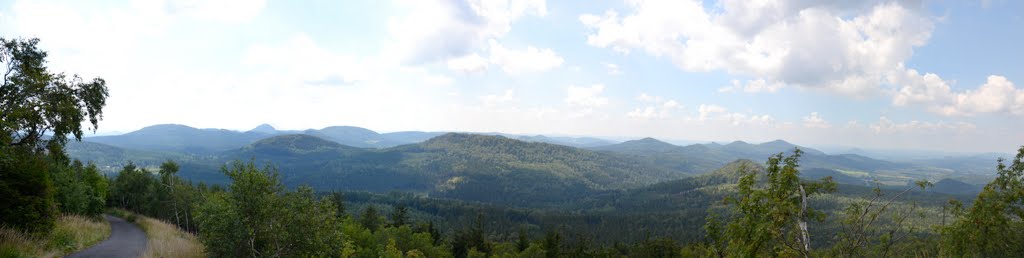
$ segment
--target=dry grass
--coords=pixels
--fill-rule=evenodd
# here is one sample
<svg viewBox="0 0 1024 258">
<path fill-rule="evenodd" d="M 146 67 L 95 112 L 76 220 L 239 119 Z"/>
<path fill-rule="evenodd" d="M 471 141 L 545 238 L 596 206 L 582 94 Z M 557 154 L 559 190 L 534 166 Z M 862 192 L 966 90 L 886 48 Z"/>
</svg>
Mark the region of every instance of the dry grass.
<svg viewBox="0 0 1024 258">
<path fill-rule="evenodd" d="M 0 257 L 58 257 L 85 249 L 106 239 L 110 233 L 110 226 L 105 220 L 89 218 L 75 215 L 62 215 L 57 221 L 54 229 L 46 236 L 34 236 L 8 228 L 0 228 Z"/>
<path fill-rule="evenodd" d="M 204 257 L 204 247 L 198 240 L 195 235 L 183 231 L 171 224 L 155 219 L 143 216 L 138 216 L 136 223 L 140 225 L 146 233 L 149 239 L 146 250 L 142 257 Z"/>
</svg>

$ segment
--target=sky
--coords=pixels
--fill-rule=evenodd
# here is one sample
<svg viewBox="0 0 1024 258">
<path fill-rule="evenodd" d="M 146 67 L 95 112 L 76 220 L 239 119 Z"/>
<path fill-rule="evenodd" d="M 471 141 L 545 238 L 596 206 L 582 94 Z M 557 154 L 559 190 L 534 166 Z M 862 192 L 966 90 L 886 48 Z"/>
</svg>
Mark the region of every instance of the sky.
<svg viewBox="0 0 1024 258">
<path fill-rule="evenodd" d="M 394 1 L 295 1 L 273 0 L 94 1 L 0 0 L 0 38 L 40 38 L 50 70 L 106 79 L 110 94 L 97 134 L 130 132 L 152 124 L 176 123 L 195 127 L 246 130 L 266 122 L 280 129 L 302 129 L 341 125 L 359 126 L 380 132 L 405 131 L 462 131 L 617 137 L 650 137 L 680 140 L 761 142 L 782 139 L 799 144 L 877 148 L 991 152 L 1012 152 L 1024 142 L 1024 2 L 1004 0 L 974 1 L 871 1 L 761 0 L 584 1 L 504 0 Z"/>
</svg>

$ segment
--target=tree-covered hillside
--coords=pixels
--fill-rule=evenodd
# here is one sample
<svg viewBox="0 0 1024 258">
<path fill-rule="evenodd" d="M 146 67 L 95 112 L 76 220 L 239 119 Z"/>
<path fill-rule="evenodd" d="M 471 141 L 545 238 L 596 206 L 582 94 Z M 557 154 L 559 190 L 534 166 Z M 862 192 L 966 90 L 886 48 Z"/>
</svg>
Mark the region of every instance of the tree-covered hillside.
<svg viewBox="0 0 1024 258">
<path fill-rule="evenodd" d="M 553 144 L 527 142 L 496 136 L 449 133 L 418 144 L 413 144 L 384 149 L 363 149 L 345 146 L 310 135 L 286 135 L 267 138 L 237 150 L 223 153 L 220 161 L 239 159 L 254 159 L 259 162 L 270 162 L 280 169 L 284 183 L 291 186 L 309 185 L 318 189 L 361 190 L 381 192 L 397 190 L 424 193 L 440 197 L 518 205 L 554 205 L 585 196 L 596 191 L 637 187 L 666 180 L 681 178 L 687 174 L 620 155 L 596 152 Z M 211 162 L 206 172 L 213 173 L 215 167 Z"/>
<path fill-rule="evenodd" d="M 695 173 L 712 170 L 738 159 L 747 159 L 762 162 L 769 156 L 777 153 L 793 151 L 796 147 L 805 151 L 802 161 L 804 167 L 811 168 L 837 169 L 864 172 L 877 172 L 884 171 L 898 174 L 907 169 L 914 168 L 911 164 L 898 163 L 870 158 L 854 154 L 830 155 L 820 151 L 799 146 L 780 140 L 758 144 L 754 144 L 738 141 L 723 145 L 714 143 L 683 146 L 674 145 L 651 138 L 629 141 L 618 144 L 590 148 L 595 150 L 633 155 L 640 159 L 646 160 L 668 168 Z"/>
<path fill-rule="evenodd" d="M 87 141 L 105 144 L 129 149 L 159 151 L 171 151 L 206 154 L 219 152 L 237 148 L 262 138 L 268 137 L 268 134 L 254 132 L 246 133 L 221 129 L 199 129 L 177 124 L 163 124 L 150 126 L 127 134 L 112 136 L 99 136 L 86 138 Z"/>
</svg>

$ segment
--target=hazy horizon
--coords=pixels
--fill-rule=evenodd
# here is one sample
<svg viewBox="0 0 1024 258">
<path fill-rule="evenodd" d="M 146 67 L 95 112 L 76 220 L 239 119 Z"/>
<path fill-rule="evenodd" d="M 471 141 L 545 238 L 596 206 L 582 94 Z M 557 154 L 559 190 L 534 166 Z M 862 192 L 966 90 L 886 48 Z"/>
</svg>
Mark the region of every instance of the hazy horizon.
<svg viewBox="0 0 1024 258">
<path fill-rule="evenodd" d="M 760 144 L 780 140 L 799 146 L 813 148 L 831 154 L 851 153 L 855 149 L 874 153 L 875 158 L 891 158 L 896 157 L 900 160 L 904 160 L 908 157 L 929 158 L 936 158 L 943 155 L 965 156 L 985 154 L 996 154 L 1010 157 L 1009 152 L 1003 151 L 972 151 L 929 149 L 899 148 L 881 148 L 852 145 L 826 144 L 812 144 L 797 142 L 787 139 L 779 138 L 759 141 L 740 139 L 724 139 L 702 140 L 668 138 L 638 135 L 613 136 L 605 135 L 587 135 L 546 133 L 524 133 L 493 131 L 464 131 L 454 130 L 432 131 L 409 130 L 381 131 L 370 128 L 354 125 L 346 125 L 340 124 L 335 126 L 346 126 L 364 128 L 382 134 L 401 132 L 430 132 L 453 133 L 486 134 L 498 134 L 526 136 L 566 137 L 573 138 L 594 138 L 608 141 L 614 144 L 647 138 L 651 138 L 675 145 L 683 146 L 695 144 L 727 144 L 738 141 L 753 144 Z M 151 125 L 133 130 L 122 132 L 100 132 L 96 133 L 88 132 L 84 135 L 84 139 L 89 137 L 116 136 L 125 134 L 140 130 L 147 127 L 161 125 L 181 125 L 199 129 L 220 129 L 241 132 L 246 132 L 264 124 L 272 126 L 276 131 L 294 131 L 317 130 L 325 128 L 281 128 L 269 123 L 264 123 L 248 128 L 231 128 L 197 127 L 183 124 L 168 123 Z"/>
<path fill-rule="evenodd" d="M 19 1 L 0 3 L 0 38 L 38 37 L 52 70 L 106 79 L 110 94 L 98 134 L 125 133 L 155 124 L 176 123 L 199 128 L 250 129 L 265 122 L 281 129 L 304 129 L 347 124 L 377 131 L 449 131 L 609 137 L 649 137 L 700 142 L 731 141 L 764 142 L 779 139 L 808 146 L 847 146 L 868 149 L 932 150 L 954 152 L 1012 152 L 1024 143 L 1024 91 L 1018 83 L 1024 79 L 1024 50 L 1022 3 L 1013 1 L 866 1 L 854 3 L 811 3 L 723 1 L 610 1 L 586 4 L 537 0 L 504 2 L 408 1 L 297 3 L 278 1 L 210 1 L 188 2 L 134 1 L 95 3 L 80 1 Z"/>
</svg>

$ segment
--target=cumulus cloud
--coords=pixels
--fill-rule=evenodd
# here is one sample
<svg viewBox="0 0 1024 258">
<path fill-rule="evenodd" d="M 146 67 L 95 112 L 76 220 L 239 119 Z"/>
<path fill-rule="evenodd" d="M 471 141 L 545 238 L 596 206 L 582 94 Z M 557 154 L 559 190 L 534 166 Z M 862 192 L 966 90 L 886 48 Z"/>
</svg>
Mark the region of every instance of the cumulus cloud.
<svg viewBox="0 0 1024 258">
<path fill-rule="evenodd" d="M 477 73 L 482 72 L 486 70 L 489 63 L 487 59 L 482 57 L 475 53 L 473 53 L 465 56 L 449 59 L 447 62 L 448 69 L 459 72 L 466 73 Z"/>
<path fill-rule="evenodd" d="M 908 69 L 899 73 L 892 74 L 889 79 L 890 83 L 901 86 L 893 96 L 892 103 L 897 106 L 904 106 L 912 104 L 926 104 L 945 105 L 950 103 L 954 96 L 948 83 L 937 75 L 932 73 L 920 74 L 915 69 Z"/>
<path fill-rule="evenodd" d="M 1005 77 L 992 75 L 988 77 L 986 83 L 974 90 L 969 90 L 956 94 L 952 104 L 942 108 L 941 112 L 945 114 L 959 115 L 963 114 L 992 113 L 998 112 L 1009 113 L 1017 115 L 1024 115 L 1024 89 L 1017 89 L 1014 84 Z"/>
<path fill-rule="evenodd" d="M 474 53 L 459 57 L 448 59 L 447 64 L 448 69 L 454 71 L 462 73 L 478 73 L 487 70 L 489 65 L 498 65 L 506 74 L 515 75 L 546 71 L 559 67 L 564 63 L 564 59 L 557 54 L 552 49 L 546 48 L 541 49 L 531 46 L 521 50 L 511 49 L 506 48 L 494 40 L 490 40 L 489 45 L 490 56 L 486 58 Z"/>
<path fill-rule="evenodd" d="M 721 113 L 725 113 L 727 110 L 726 108 L 716 105 L 709 105 L 701 104 L 698 108 L 699 115 L 698 120 L 702 121 L 707 120 L 713 115 Z"/>
<path fill-rule="evenodd" d="M 708 12 L 717 8 L 710 8 L 695 0 L 673 1 L 638 1 L 628 1 L 628 9 L 624 15 L 617 10 L 608 10 L 602 14 L 584 14 L 579 17 L 580 22 L 593 31 L 587 37 L 588 44 L 626 54 L 638 49 L 652 56 L 669 58 L 680 68 L 687 71 L 709 71 L 722 70 L 790 85 L 824 89 L 852 96 L 865 96 L 879 92 L 878 85 L 913 53 L 913 48 L 924 45 L 930 37 L 934 26 L 932 19 L 924 14 L 919 4 L 883 1 L 857 1 L 853 3 L 825 1 L 765 1 L 753 3 L 746 1 L 722 1 L 720 12 Z"/>
<path fill-rule="evenodd" d="M 467 55 L 470 51 L 486 44 L 488 40 L 500 38 L 510 31 L 512 23 L 526 15 L 545 16 L 547 13 L 546 0 L 528 0 L 524 1 L 502 0 L 497 1 L 477 0 L 465 0 L 447 1 L 439 0 L 437 1 L 401 1 L 411 11 L 409 15 L 401 17 L 393 17 L 389 19 L 389 30 L 393 40 L 393 49 L 403 63 L 412 64 L 429 63 Z"/>
<path fill-rule="evenodd" d="M 248 65 L 261 66 L 286 75 L 309 84 L 318 85 L 332 85 L 347 84 L 366 79 L 367 73 L 362 64 L 351 57 L 336 54 L 317 45 L 313 39 L 303 34 L 299 34 L 292 37 L 286 43 L 279 45 L 269 45 L 261 44 L 250 47 L 243 58 L 242 63 Z"/>
<path fill-rule="evenodd" d="M 971 89 L 958 92 L 953 91 L 948 82 L 937 75 L 930 73 L 922 75 L 915 70 L 911 69 L 890 78 L 893 84 L 902 85 L 894 95 L 892 101 L 894 105 L 903 106 L 915 104 L 925 106 L 928 111 L 950 116 L 966 116 L 987 113 L 1004 113 L 1018 115 L 1024 115 L 1024 89 L 1017 89 L 1013 82 L 1002 76 L 992 75 L 987 78 L 986 83 L 979 86 L 975 89 Z"/>
<path fill-rule="evenodd" d="M 734 126 L 747 124 L 760 125 L 771 125 L 776 121 L 772 116 L 765 114 L 760 115 L 736 112 L 731 112 L 726 108 L 718 105 L 708 104 L 700 104 L 697 109 L 698 113 L 697 122 L 714 121 L 723 121 Z"/>
<path fill-rule="evenodd" d="M 774 122 L 774 118 L 768 115 L 751 115 L 740 113 L 733 112 L 731 113 L 725 113 L 721 118 L 726 121 L 730 124 L 734 126 L 746 124 L 750 124 L 767 125 Z"/>
<path fill-rule="evenodd" d="M 673 111 L 683 108 L 676 100 L 665 100 L 661 97 L 657 96 L 651 96 L 645 93 L 643 93 L 636 98 L 637 100 L 649 104 L 643 107 L 639 107 L 627 113 L 627 117 L 639 119 L 644 119 L 667 118 L 671 116 Z"/>
<path fill-rule="evenodd" d="M 826 129 L 831 127 L 832 125 L 819 116 L 818 112 L 812 112 L 809 116 L 803 117 L 803 123 L 805 127 L 810 128 Z"/>
<path fill-rule="evenodd" d="M 539 72 L 549 70 L 561 66 L 564 60 L 551 49 L 539 49 L 531 46 L 523 50 L 515 50 L 507 49 L 499 44 L 495 41 L 491 39 L 490 44 L 491 57 L 490 62 L 501 67 L 507 74 L 515 75 L 532 72 Z"/>
</svg>

